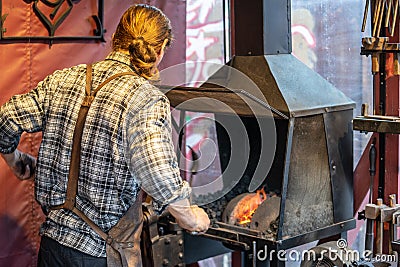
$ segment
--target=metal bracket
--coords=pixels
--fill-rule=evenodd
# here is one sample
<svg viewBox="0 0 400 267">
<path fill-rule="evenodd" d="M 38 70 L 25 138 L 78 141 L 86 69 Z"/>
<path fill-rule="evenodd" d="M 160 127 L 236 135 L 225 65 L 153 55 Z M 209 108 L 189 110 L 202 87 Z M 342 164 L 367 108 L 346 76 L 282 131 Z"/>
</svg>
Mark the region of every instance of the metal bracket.
<svg viewBox="0 0 400 267">
<path fill-rule="evenodd" d="M 3 1 L 0 0 L 0 43 L 33 42 L 42 43 L 40 42 L 48 43 L 51 45 L 56 42 L 90 41 L 98 41 L 105 42 L 104 35 L 106 31 L 103 27 L 104 4 L 104 0 L 97 0 L 98 15 L 91 15 L 96 25 L 96 29 L 93 30 L 93 36 L 55 36 L 56 31 L 69 15 L 76 1 L 70 0 L 59 0 L 55 1 L 43 0 L 36 0 L 24 1 L 28 4 L 33 1 L 32 6 L 33 11 L 43 24 L 50 36 L 5 36 L 7 29 L 3 26 L 6 19 L 9 14 L 3 14 Z M 40 4 L 45 6 L 52 11 L 49 16 L 45 15 L 38 6 L 39 2 L 41 2 Z M 63 4 L 65 8 L 62 8 Z"/>
</svg>

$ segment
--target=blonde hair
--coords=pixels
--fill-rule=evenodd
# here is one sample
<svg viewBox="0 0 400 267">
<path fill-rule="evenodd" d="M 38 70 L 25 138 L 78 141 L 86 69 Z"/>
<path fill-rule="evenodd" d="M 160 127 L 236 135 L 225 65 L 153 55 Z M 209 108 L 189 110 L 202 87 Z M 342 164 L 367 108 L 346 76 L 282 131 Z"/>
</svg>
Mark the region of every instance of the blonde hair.
<svg viewBox="0 0 400 267">
<path fill-rule="evenodd" d="M 170 21 L 162 11 L 155 7 L 144 4 L 139 4 L 130 7 L 122 16 L 115 33 L 113 36 L 112 45 L 114 51 L 124 50 L 129 51 L 131 64 L 135 72 L 139 75 L 147 79 L 153 79 L 158 76 L 158 70 L 156 64 L 157 56 L 160 54 L 164 40 L 168 40 L 166 46 L 168 47 L 172 40 L 172 34 Z"/>
</svg>

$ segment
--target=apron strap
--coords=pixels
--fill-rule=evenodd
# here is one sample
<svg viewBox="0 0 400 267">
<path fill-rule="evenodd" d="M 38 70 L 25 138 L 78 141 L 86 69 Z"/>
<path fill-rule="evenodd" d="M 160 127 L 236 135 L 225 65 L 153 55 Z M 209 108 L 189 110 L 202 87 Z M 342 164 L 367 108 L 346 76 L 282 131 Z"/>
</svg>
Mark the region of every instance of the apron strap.
<svg viewBox="0 0 400 267">
<path fill-rule="evenodd" d="M 96 224 L 81 211 L 76 208 L 76 197 L 77 193 L 80 162 L 81 142 L 84 125 L 86 120 L 87 114 L 97 92 L 104 86 L 112 80 L 118 77 L 126 75 L 137 75 L 133 72 L 124 72 L 113 75 L 101 83 L 95 90 L 91 91 L 92 77 L 92 65 L 88 63 L 86 70 L 86 78 L 85 97 L 81 105 L 75 127 L 73 137 L 73 141 L 67 188 L 65 203 L 51 208 L 52 210 L 65 209 L 72 211 L 81 218 L 101 237 L 108 242 L 110 242 L 108 234 L 104 233 Z M 138 198 L 139 200 L 140 195 L 139 193 Z"/>
</svg>

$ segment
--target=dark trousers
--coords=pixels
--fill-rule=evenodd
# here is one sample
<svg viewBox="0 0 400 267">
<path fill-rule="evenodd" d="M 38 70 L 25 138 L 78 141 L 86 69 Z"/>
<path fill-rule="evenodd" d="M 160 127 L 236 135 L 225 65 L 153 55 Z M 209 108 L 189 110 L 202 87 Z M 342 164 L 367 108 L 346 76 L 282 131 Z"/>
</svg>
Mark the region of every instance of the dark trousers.
<svg viewBox="0 0 400 267">
<path fill-rule="evenodd" d="M 69 247 L 67 247 L 48 237 L 42 236 L 41 241 L 38 258 L 38 267 L 107 267 L 107 262 L 106 258 L 100 258 L 92 256 Z"/>
</svg>

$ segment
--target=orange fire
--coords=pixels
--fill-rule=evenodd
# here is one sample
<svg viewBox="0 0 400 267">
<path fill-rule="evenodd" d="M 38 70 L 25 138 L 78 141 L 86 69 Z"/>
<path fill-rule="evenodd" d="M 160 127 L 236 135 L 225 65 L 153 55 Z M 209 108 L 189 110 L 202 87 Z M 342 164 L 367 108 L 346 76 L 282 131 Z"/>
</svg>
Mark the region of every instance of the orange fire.
<svg viewBox="0 0 400 267">
<path fill-rule="evenodd" d="M 256 193 L 250 194 L 246 196 L 241 200 L 239 202 L 236 207 L 234 214 L 234 216 L 239 224 L 243 225 L 251 222 L 251 219 L 254 213 L 258 207 L 267 197 L 266 193 L 263 188 L 262 190 L 257 190 Z"/>
</svg>

